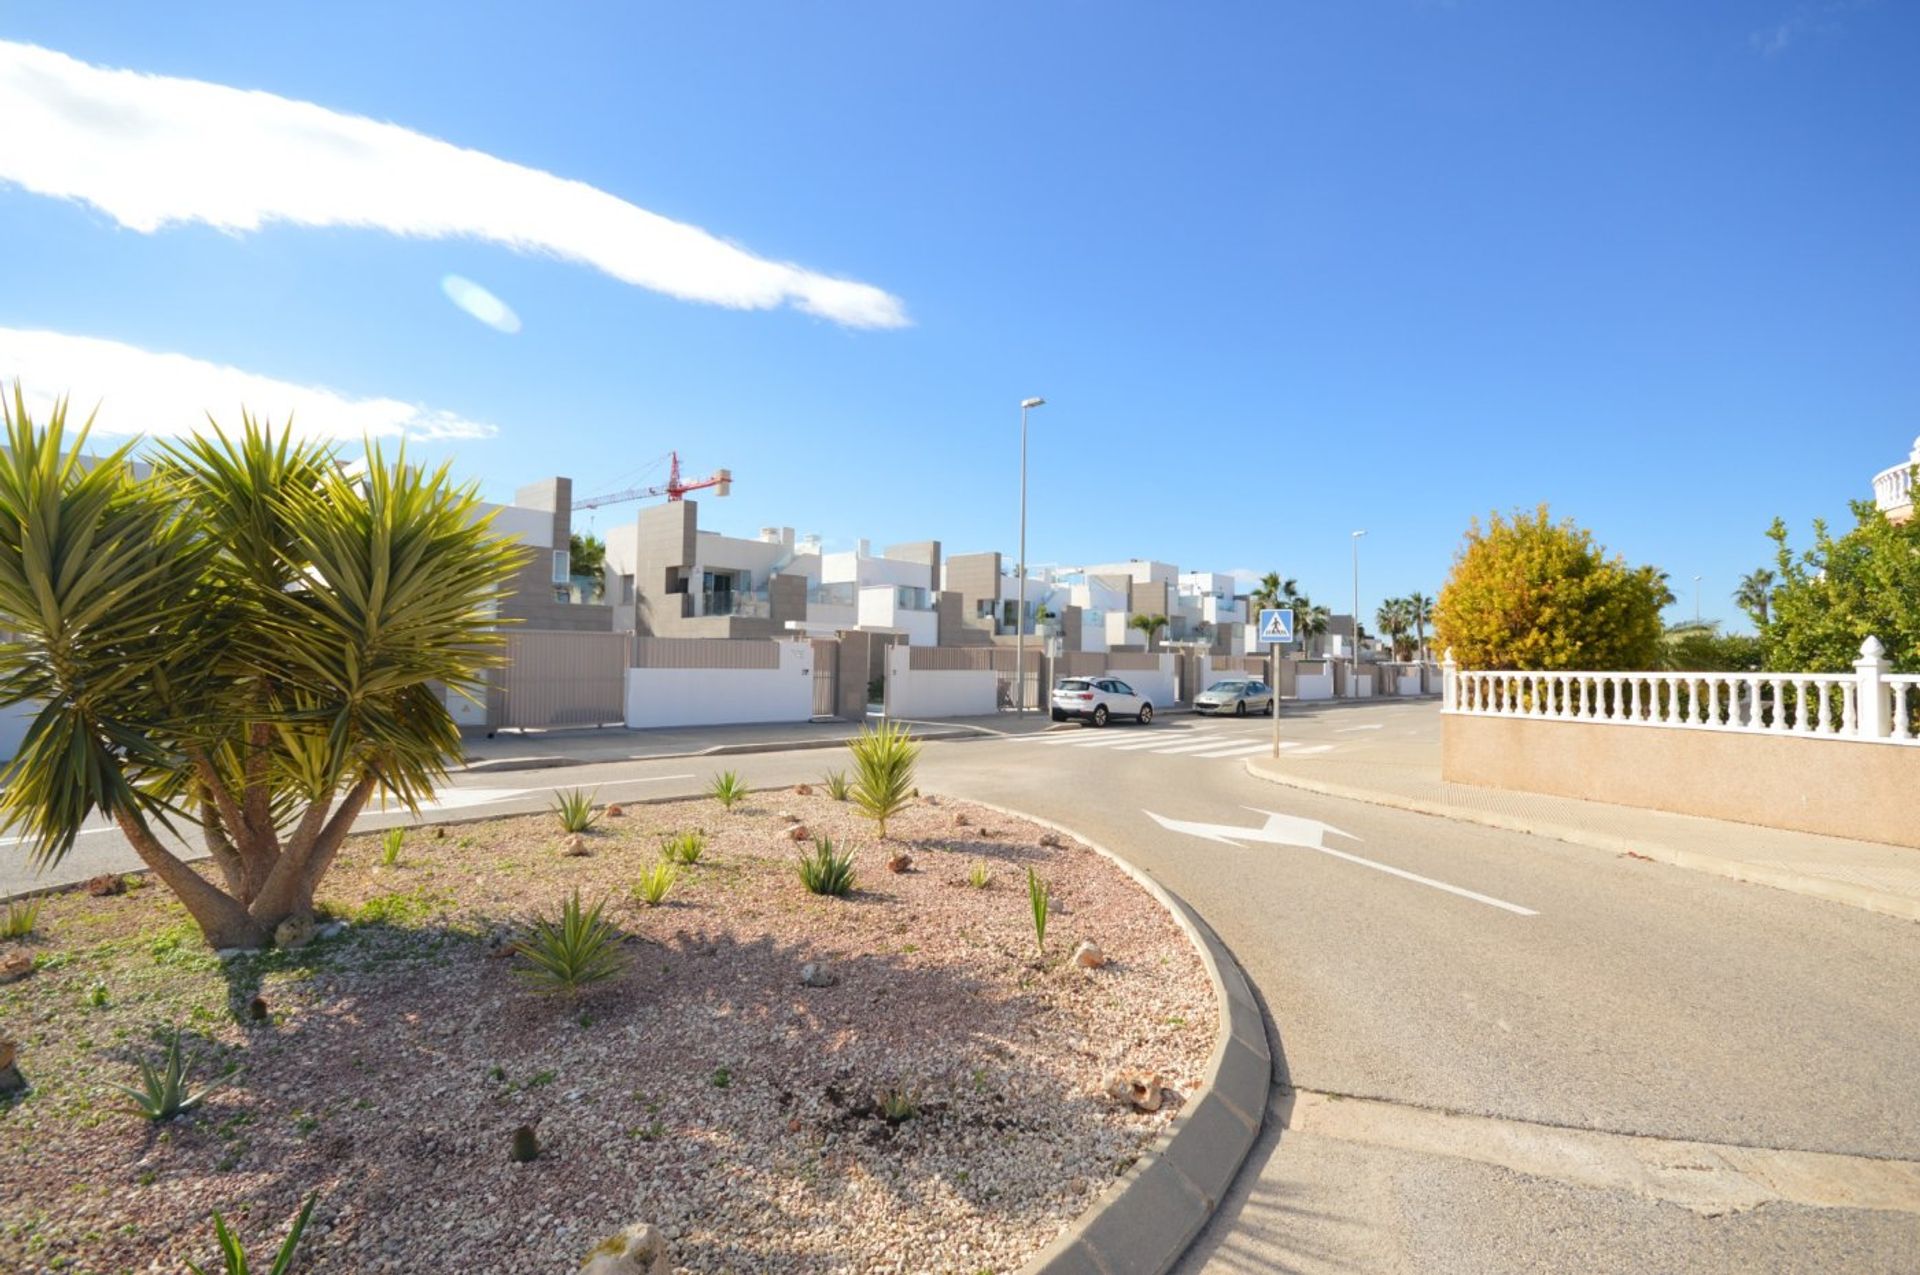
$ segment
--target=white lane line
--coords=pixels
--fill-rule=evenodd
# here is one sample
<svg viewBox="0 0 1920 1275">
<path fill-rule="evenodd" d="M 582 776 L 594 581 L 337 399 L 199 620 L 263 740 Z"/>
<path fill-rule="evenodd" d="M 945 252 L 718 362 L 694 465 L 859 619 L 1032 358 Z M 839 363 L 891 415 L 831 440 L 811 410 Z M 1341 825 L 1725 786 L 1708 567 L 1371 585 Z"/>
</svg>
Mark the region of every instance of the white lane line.
<svg viewBox="0 0 1920 1275">
<path fill-rule="evenodd" d="M 81 836 L 120 831 L 115 825 L 104 825 L 100 826 L 82 828 L 76 835 Z M 37 838 L 24 836 L 0 839 L 0 846 L 6 846 L 28 844 L 37 840 Z"/>
<path fill-rule="evenodd" d="M 1347 733 L 1351 732 L 1379 730 L 1384 729 L 1383 724 L 1366 724 L 1362 725 L 1351 726 L 1337 729 L 1336 733 Z"/>
<path fill-rule="evenodd" d="M 1296 755 L 1303 756 L 1327 752 L 1333 750 L 1336 746 L 1332 744 L 1321 744 L 1301 748 Z"/>
<path fill-rule="evenodd" d="M 1359 839 L 1322 822 L 1255 808 L 1255 813 L 1266 816 L 1263 826 L 1255 828 L 1172 819 L 1147 810 L 1142 812 L 1167 830 L 1237 847 L 1250 843 L 1297 846 L 1522 916 L 1537 916 L 1538 911 L 1329 847 L 1324 844 L 1326 833 Z"/>
</svg>

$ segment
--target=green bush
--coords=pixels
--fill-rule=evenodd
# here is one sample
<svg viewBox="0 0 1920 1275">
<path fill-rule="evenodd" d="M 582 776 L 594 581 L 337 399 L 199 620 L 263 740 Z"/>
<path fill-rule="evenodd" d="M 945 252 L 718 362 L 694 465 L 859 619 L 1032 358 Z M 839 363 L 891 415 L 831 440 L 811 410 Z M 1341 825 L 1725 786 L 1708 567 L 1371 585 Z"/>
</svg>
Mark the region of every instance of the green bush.
<svg viewBox="0 0 1920 1275">
<path fill-rule="evenodd" d="M 886 839 L 888 819 L 898 814 L 908 806 L 915 791 L 913 777 L 921 746 L 913 740 L 908 728 L 892 723 L 884 723 L 877 730 L 869 727 L 848 742 L 855 764 L 855 778 L 851 792 L 852 801 L 864 815 L 876 821 L 880 838 Z"/>
<path fill-rule="evenodd" d="M 38 897 L 29 899 L 17 899 L 9 902 L 4 919 L 0 919 L 0 939 L 17 940 L 26 938 L 34 932 L 44 901 Z"/>
<path fill-rule="evenodd" d="M 571 834 L 587 832 L 601 817 L 593 804 L 598 790 L 573 789 L 556 793 L 553 809 L 559 816 L 564 832 Z"/>
<path fill-rule="evenodd" d="M 540 991 L 577 994 L 582 987 L 613 977 L 624 967 L 617 929 L 602 917 L 604 902 L 598 903 L 590 910 L 583 910 L 577 889 L 563 908 L 559 921 L 542 920 L 535 923 L 528 936 L 515 945 L 516 953 L 526 958 L 531 966 L 518 972 Z"/>
<path fill-rule="evenodd" d="M 734 770 L 726 770 L 715 775 L 710 783 L 708 791 L 710 796 L 721 803 L 724 808 L 729 810 L 746 796 L 747 790 L 739 775 Z"/>
<path fill-rule="evenodd" d="M 164 1062 L 159 1067 L 143 1059 L 139 1065 L 139 1084 L 133 1086 L 117 1084 L 113 1086 L 128 1097 L 127 1109 L 154 1123 L 169 1120 L 196 1107 L 210 1094 L 227 1082 L 224 1077 L 196 1090 L 190 1085 L 193 1060 L 182 1057 L 179 1034 L 177 1029 L 172 1036 Z"/>
<path fill-rule="evenodd" d="M 1050 901 L 1050 887 L 1030 866 L 1027 870 L 1027 884 L 1033 926 L 1036 938 L 1036 950 L 1044 952 L 1044 939 L 1049 917 Z"/>
<path fill-rule="evenodd" d="M 230 1230 L 216 1209 L 213 1213 L 216 1239 L 221 1252 L 223 1275 L 252 1275 L 249 1260 L 235 1233 Z M 317 1193 L 309 1195 L 266 1275 L 284 1275 L 291 1269 L 297 1247 L 309 1220 L 317 1199 Z M 205 1269 L 188 1260 L 188 1269 L 195 1275 L 208 1275 Z"/>
<path fill-rule="evenodd" d="M 665 860 L 643 870 L 633 889 L 634 897 L 648 906 L 656 906 L 661 903 L 677 880 L 678 870 L 673 862 Z"/>
<path fill-rule="evenodd" d="M 1571 520 L 1554 523 L 1544 504 L 1532 514 L 1517 511 L 1510 520 L 1493 513 L 1484 529 L 1474 521 L 1456 558 L 1436 609 L 1436 648 L 1452 651 L 1461 668 L 1479 670 L 1641 670 L 1658 666 L 1663 630 L 1659 613 L 1674 600 L 1663 573 L 1650 566 L 1631 566 L 1607 552 Z"/>
<path fill-rule="evenodd" d="M 662 854 L 664 859 L 670 862 L 688 866 L 696 865 L 703 856 L 706 843 L 706 838 L 703 832 L 695 830 L 670 835 L 662 841 Z"/>
<path fill-rule="evenodd" d="M 801 857 L 797 869 L 801 881 L 809 892 L 820 895 L 843 897 L 854 889 L 856 882 L 851 851 L 836 852 L 830 839 L 817 838 L 812 853 Z"/>
</svg>

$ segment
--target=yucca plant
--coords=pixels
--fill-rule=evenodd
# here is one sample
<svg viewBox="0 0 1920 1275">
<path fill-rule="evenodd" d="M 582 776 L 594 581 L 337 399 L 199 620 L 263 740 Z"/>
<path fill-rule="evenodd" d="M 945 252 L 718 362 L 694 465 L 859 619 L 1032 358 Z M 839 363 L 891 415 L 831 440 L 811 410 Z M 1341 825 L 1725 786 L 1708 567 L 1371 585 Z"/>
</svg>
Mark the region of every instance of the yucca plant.
<svg viewBox="0 0 1920 1275">
<path fill-rule="evenodd" d="M 213 1213 L 216 1241 L 220 1249 L 223 1275 L 253 1275 L 249 1260 L 237 1236 L 227 1225 L 216 1209 Z M 266 1275 L 283 1275 L 291 1269 L 297 1248 L 317 1200 L 317 1193 L 309 1195 Z M 207 1270 L 189 1260 L 186 1267 L 195 1275 L 208 1275 Z"/>
<path fill-rule="evenodd" d="M 893 723 L 883 723 L 878 729 L 864 728 L 859 735 L 847 742 L 855 762 L 855 779 L 851 789 L 851 799 L 864 815 L 877 821 L 879 837 L 887 837 L 887 821 L 908 807 L 914 792 L 913 775 L 921 745 L 914 741 L 906 727 Z"/>
<path fill-rule="evenodd" d="M 587 832 L 601 817 L 594 803 L 598 790 L 572 789 L 556 793 L 553 808 L 558 815 L 564 832 L 571 834 Z"/>
<path fill-rule="evenodd" d="M 1050 885 L 1029 866 L 1027 870 L 1027 886 L 1037 951 L 1044 952 L 1044 939 L 1049 917 L 1050 901 Z"/>
<path fill-rule="evenodd" d="M 697 864 L 703 856 L 706 843 L 706 838 L 703 832 L 695 830 L 670 835 L 662 840 L 662 858 L 673 863 L 689 866 Z"/>
<path fill-rule="evenodd" d="M 0 939 L 15 940 L 27 938 L 34 932 L 43 904 L 39 898 L 13 900 L 9 902 L 4 918 L 0 918 Z"/>
<path fill-rule="evenodd" d="M 528 552 L 491 528 L 474 487 L 457 485 L 448 471 L 369 447 L 364 462 L 347 468 L 331 445 L 299 441 L 242 412 L 237 435 L 210 430 L 163 445 L 149 470 L 135 468 L 129 444 L 89 458 L 85 427 L 70 435 L 64 401 L 38 426 L 19 383 L 0 405 L 0 628 L 10 633 L 0 679 L 0 709 L 25 705 L 33 718 L 0 783 L 0 824 L 22 832 L 34 867 L 60 862 L 94 814 L 106 814 L 217 948 L 265 948 L 282 920 L 311 913 L 314 894 L 360 812 L 378 795 L 417 811 L 462 754 L 461 734 L 439 690 L 474 691 L 501 658 L 504 636 L 491 607 Z M 214 873 L 204 878 L 177 855 L 166 829 L 198 824 L 189 840 L 210 850 Z"/>
<path fill-rule="evenodd" d="M 633 896 L 648 906 L 656 906 L 662 902 L 677 880 L 679 870 L 672 861 L 662 860 L 641 872 L 638 880 L 633 887 Z"/>
<path fill-rule="evenodd" d="M 823 784 L 828 796 L 835 801 L 844 802 L 849 799 L 850 785 L 848 777 L 844 770 L 831 770 L 824 775 Z"/>
<path fill-rule="evenodd" d="M 387 867 L 394 867 L 398 864 L 405 840 L 407 830 L 403 827 L 395 827 L 386 831 L 381 838 L 381 865 Z"/>
<path fill-rule="evenodd" d="M 975 861 L 968 872 L 967 883 L 972 889 L 985 889 L 991 884 L 991 873 L 985 861 Z"/>
<path fill-rule="evenodd" d="M 625 965 L 616 928 L 603 918 L 604 901 L 597 903 L 589 910 L 583 909 L 577 889 L 563 908 L 560 920 L 537 920 L 527 937 L 515 944 L 515 952 L 530 961 L 530 967 L 518 971 L 541 991 L 577 994 L 582 987 L 613 977 Z"/>
<path fill-rule="evenodd" d="M 856 882 L 851 851 L 836 852 L 829 838 L 815 838 L 813 853 L 801 856 L 797 868 L 799 878 L 806 889 L 813 894 L 843 897 L 853 890 Z"/>
<path fill-rule="evenodd" d="M 708 793 L 726 809 L 730 810 L 734 805 L 746 796 L 746 788 L 736 771 L 726 770 L 715 775 L 709 784 Z"/>
<path fill-rule="evenodd" d="M 198 1106 L 206 1097 L 226 1083 L 229 1078 L 219 1078 L 196 1090 L 190 1085 L 193 1060 L 182 1057 L 179 1034 L 177 1029 L 172 1036 L 164 1062 L 159 1067 L 144 1059 L 139 1065 L 139 1085 L 113 1085 L 128 1097 L 128 1109 L 150 1121 L 157 1122 L 169 1120 Z"/>
</svg>

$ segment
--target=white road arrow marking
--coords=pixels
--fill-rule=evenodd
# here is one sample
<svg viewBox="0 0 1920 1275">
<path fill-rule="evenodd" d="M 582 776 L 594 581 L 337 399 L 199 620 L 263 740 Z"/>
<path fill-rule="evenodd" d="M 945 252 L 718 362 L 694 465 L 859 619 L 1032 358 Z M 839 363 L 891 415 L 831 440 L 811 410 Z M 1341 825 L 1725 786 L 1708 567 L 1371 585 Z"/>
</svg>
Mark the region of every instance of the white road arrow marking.
<svg viewBox="0 0 1920 1275">
<path fill-rule="evenodd" d="M 1242 847 L 1249 843 L 1295 846 L 1312 850 L 1358 865 L 1523 916 L 1539 915 L 1535 910 L 1329 847 L 1324 840 L 1328 833 L 1354 840 L 1358 838 L 1322 822 L 1248 807 L 1267 818 L 1265 824 L 1257 828 L 1170 819 L 1151 811 L 1143 811 L 1153 820 L 1168 830 L 1223 844 Z"/>
</svg>

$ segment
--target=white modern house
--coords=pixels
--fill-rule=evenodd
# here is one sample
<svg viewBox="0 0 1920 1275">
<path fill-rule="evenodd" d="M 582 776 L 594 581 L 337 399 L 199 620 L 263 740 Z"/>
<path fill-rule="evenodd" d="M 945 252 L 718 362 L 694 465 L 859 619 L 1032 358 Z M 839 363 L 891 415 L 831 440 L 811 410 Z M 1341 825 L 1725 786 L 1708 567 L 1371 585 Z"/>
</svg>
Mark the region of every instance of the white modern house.
<svg viewBox="0 0 1920 1275">
<path fill-rule="evenodd" d="M 797 537 L 791 527 L 763 527 L 755 537 L 729 536 L 697 526 L 697 501 L 685 500 L 643 509 L 633 523 L 610 529 L 605 537 L 607 596 L 614 603 L 614 626 L 654 636 L 761 637 L 804 631 L 826 634 L 855 629 L 888 633 L 911 645 L 936 645 L 939 633 L 935 597 L 940 568 L 940 547 L 937 540 L 890 546 L 877 555 L 864 539 L 851 551 L 825 552 L 818 536 Z"/>
</svg>

